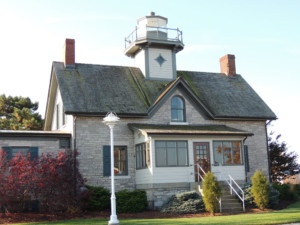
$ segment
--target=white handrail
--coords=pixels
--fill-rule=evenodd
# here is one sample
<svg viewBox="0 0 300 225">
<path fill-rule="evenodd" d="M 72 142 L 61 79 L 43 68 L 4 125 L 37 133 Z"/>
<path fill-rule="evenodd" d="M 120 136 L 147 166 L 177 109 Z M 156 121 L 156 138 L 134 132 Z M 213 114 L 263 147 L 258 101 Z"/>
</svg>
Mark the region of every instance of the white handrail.
<svg viewBox="0 0 300 225">
<path fill-rule="evenodd" d="M 245 213 L 245 201 L 244 192 L 241 188 L 236 182 L 230 175 L 228 175 L 229 179 L 229 181 L 224 177 L 223 177 L 229 186 L 230 187 L 230 191 L 231 195 L 233 194 L 232 191 L 234 191 L 234 192 L 239 198 L 242 202 L 243 206 L 243 210 Z M 240 195 L 235 189 L 232 184 L 232 180 L 233 182 L 240 190 L 242 194 L 242 196 L 240 196 Z"/>
</svg>

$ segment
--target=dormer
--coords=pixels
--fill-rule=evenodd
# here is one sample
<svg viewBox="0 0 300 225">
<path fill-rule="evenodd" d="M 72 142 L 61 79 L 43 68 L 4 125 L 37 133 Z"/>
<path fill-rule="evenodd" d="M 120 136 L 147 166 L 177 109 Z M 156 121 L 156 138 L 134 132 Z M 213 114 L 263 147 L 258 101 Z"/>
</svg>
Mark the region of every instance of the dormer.
<svg viewBox="0 0 300 225">
<path fill-rule="evenodd" d="M 177 28 L 175 29 L 167 27 L 168 19 L 157 15 L 153 12 L 148 16 L 143 17 L 137 20 L 137 25 L 133 32 L 131 32 L 129 36 L 125 38 L 125 54 L 128 56 L 133 58 L 135 66 L 140 68 L 146 79 L 161 80 L 172 80 L 177 78 L 176 70 L 176 53 L 182 50 L 184 47 L 182 40 L 182 32 Z"/>
</svg>

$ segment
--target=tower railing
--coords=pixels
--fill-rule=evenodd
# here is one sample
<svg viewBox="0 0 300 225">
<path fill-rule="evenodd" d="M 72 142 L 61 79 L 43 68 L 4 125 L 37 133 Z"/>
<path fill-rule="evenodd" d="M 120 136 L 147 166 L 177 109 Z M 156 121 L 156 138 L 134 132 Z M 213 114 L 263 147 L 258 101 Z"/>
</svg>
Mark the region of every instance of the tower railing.
<svg viewBox="0 0 300 225">
<path fill-rule="evenodd" d="M 181 32 L 178 28 L 176 29 L 172 28 L 160 27 L 150 26 L 146 25 L 146 26 L 137 27 L 126 37 L 125 38 L 125 49 L 132 43 L 137 40 L 150 39 L 162 40 L 178 42 L 183 42 L 182 35 L 182 30 Z"/>
</svg>

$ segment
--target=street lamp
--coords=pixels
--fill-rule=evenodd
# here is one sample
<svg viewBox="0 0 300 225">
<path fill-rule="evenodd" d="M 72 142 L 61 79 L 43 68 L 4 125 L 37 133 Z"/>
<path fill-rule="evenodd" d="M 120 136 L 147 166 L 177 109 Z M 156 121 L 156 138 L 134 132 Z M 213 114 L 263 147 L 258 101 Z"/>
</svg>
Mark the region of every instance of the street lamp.
<svg viewBox="0 0 300 225">
<path fill-rule="evenodd" d="M 111 166 L 111 212 L 110 221 L 107 223 L 110 225 L 119 225 L 119 222 L 117 218 L 116 211 L 116 201 L 115 192 L 114 173 L 114 154 L 113 129 L 117 122 L 119 122 L 120 119 L 115 113 L 111 112 L 109 114 L 108 112 L 106 116 L 103 120 L 103 123 L 107 125 L 109 127 L 110 131 L 110 144 Z"/>
</svg>

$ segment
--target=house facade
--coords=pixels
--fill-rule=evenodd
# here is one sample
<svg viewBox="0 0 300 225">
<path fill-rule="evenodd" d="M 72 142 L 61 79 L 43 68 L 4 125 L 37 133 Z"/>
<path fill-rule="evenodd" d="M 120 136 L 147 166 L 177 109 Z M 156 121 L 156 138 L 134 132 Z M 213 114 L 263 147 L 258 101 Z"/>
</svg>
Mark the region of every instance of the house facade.
<svg viewBox="0 0 300 225">
<path fill-rule="evenodd" d="M 68 134 L 71 148 L 78 149 L 81 173 L 89 185 L 102 186 L 110 189 L 110 137 L 109 129 L 102 121 L 108 112 L 115 112 L 121 120 L 114 128 L 114 165 L 116 190 L 129 189 L 145 189 L 151 208 L 159 208 L 170 195 L 192 189 L 193 185 L 199 181 L 197 164 L 206 171 L 212 171 L 219 180 L 224 180 L 229 174 L 239 183 L 246 183 L 257 169 L 262 170 L 268 177 L 269 171 L 266 124 L 267 120 L 276 120 L 276 116 L 272 111 L 241 76 L 236 73 L 234 55 L 226 55 L 220 59 L 221 73 L 179 71 L 176 67 L 176 54 L 184 49 L 181 30 L 167 28 L 167 18 L 152 14 L 139 19 L 136 29 L 126 39 L 125 55 L 134 58 L 135 67 L 113 66 L 75 63 L 75 40 L 66 38 L 64 62 L 53 62 L 50 81 L 45 118 L 44 132 Z"/>
</svg>

